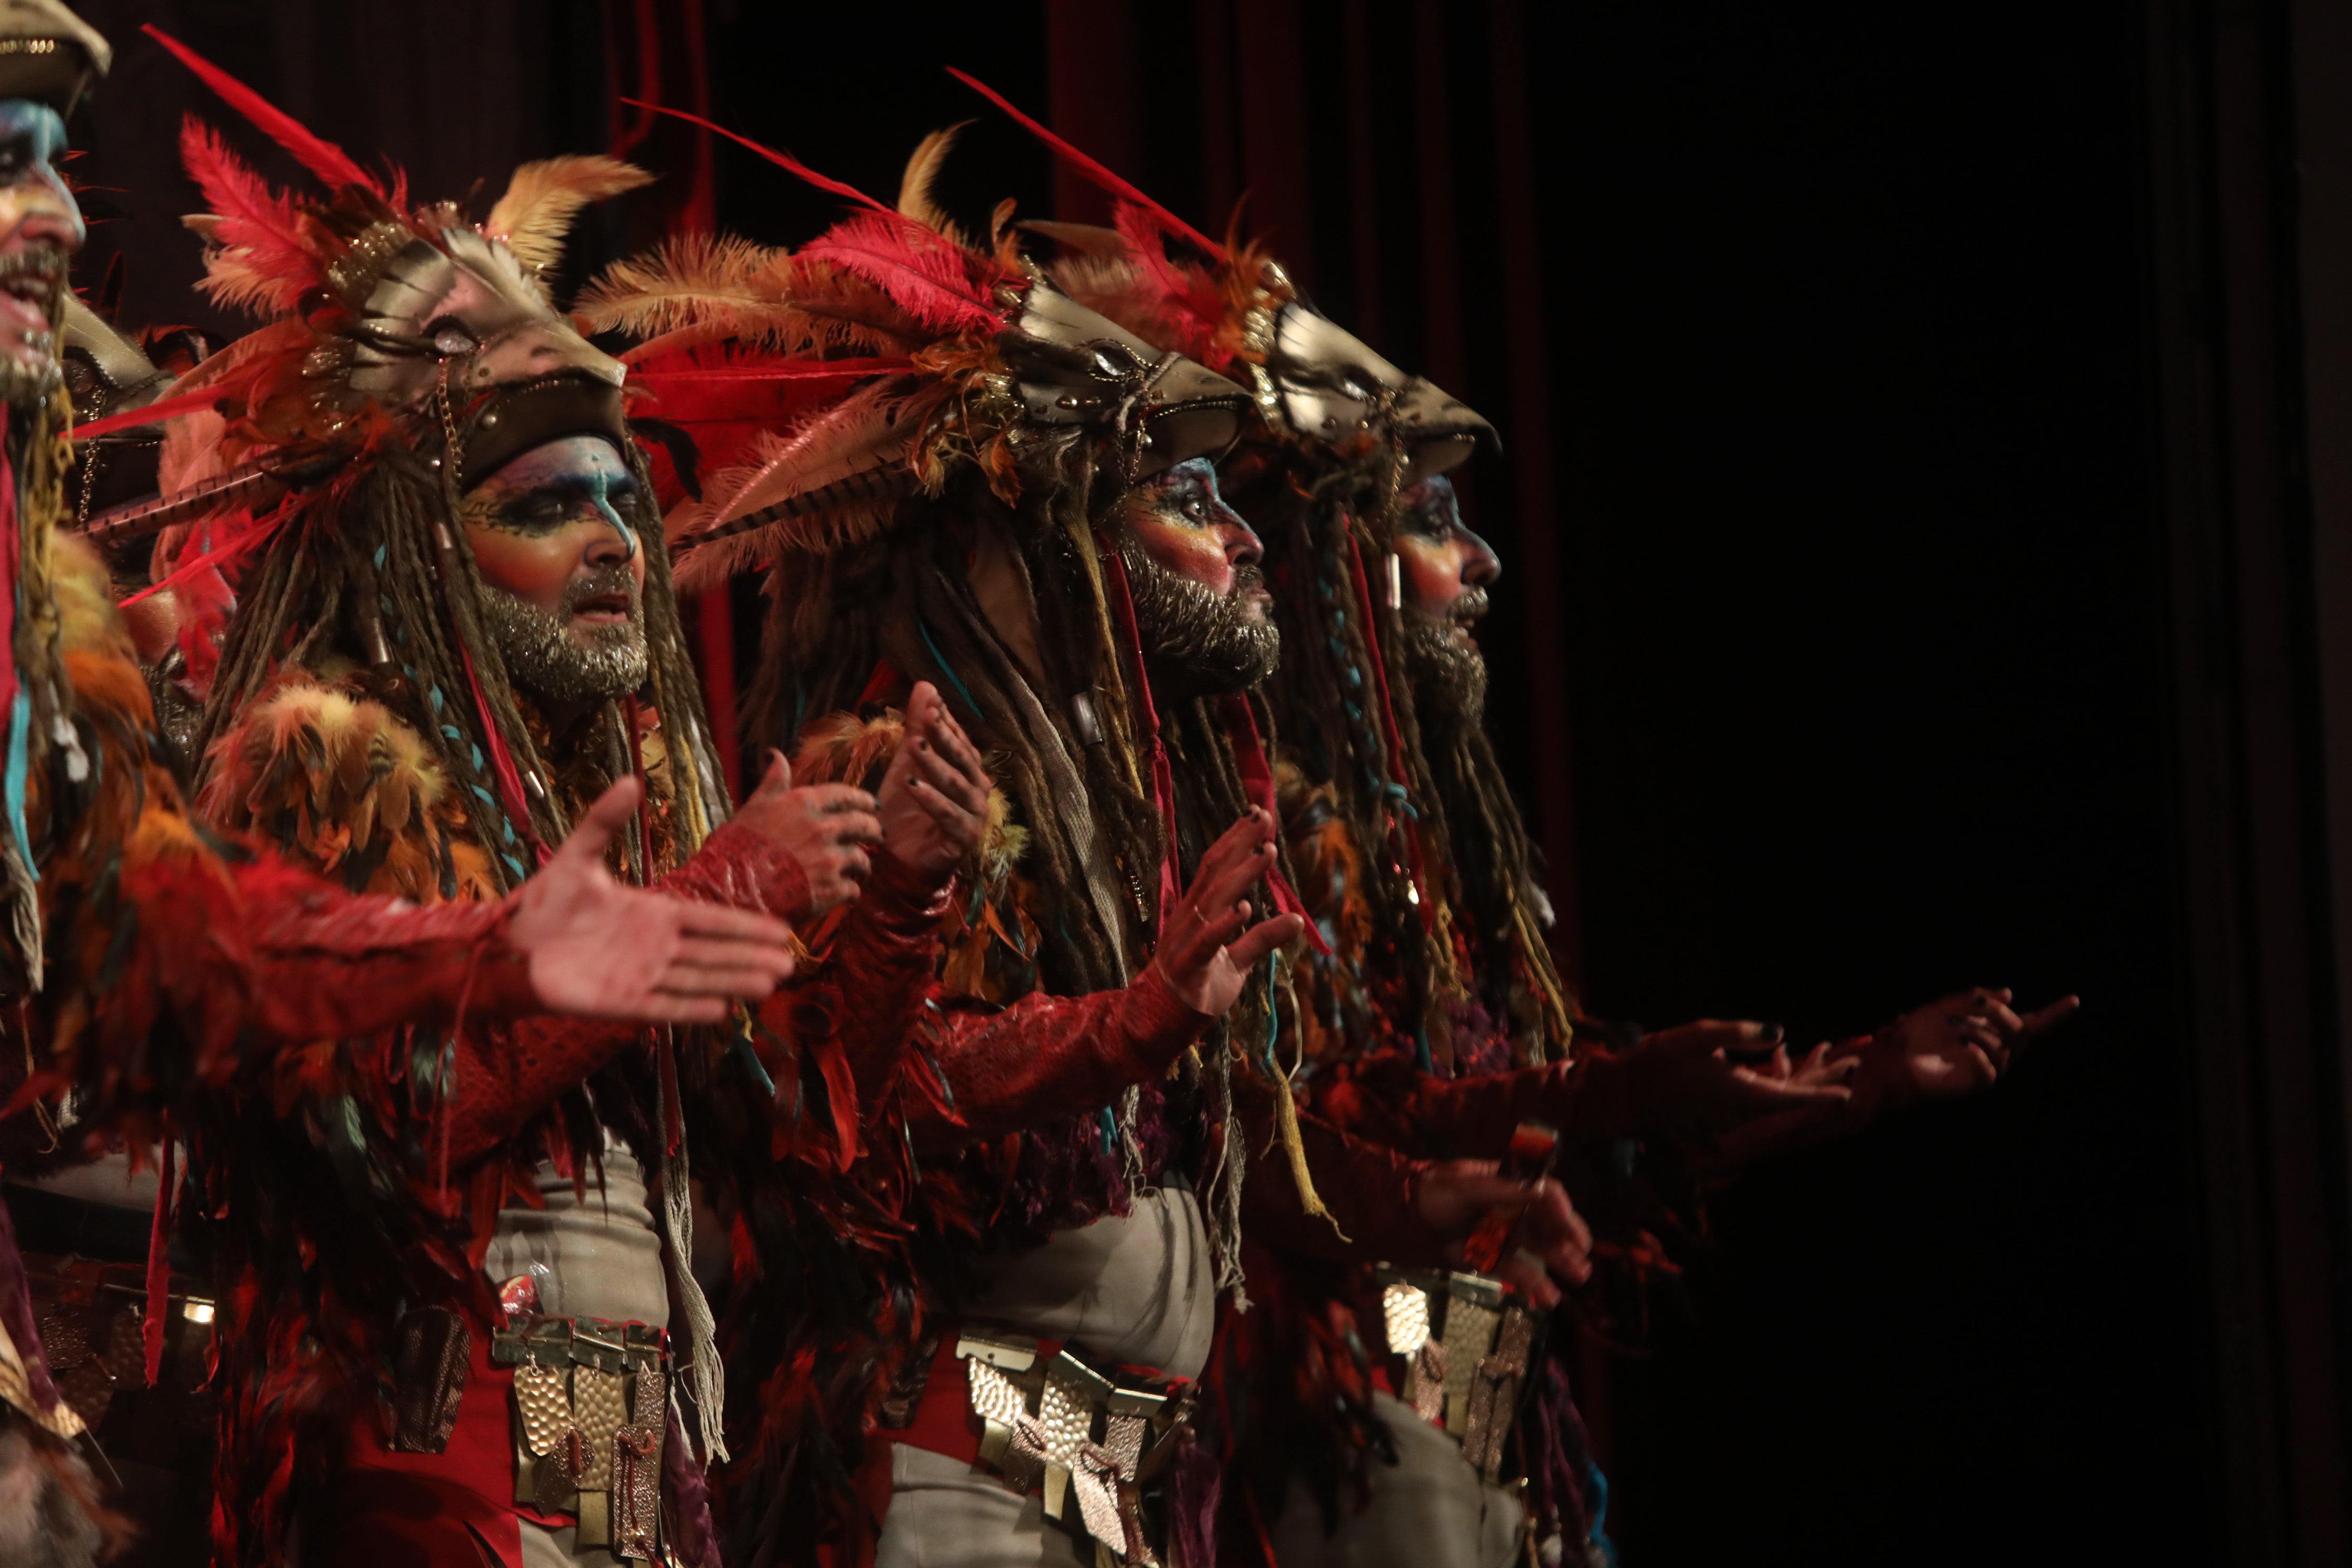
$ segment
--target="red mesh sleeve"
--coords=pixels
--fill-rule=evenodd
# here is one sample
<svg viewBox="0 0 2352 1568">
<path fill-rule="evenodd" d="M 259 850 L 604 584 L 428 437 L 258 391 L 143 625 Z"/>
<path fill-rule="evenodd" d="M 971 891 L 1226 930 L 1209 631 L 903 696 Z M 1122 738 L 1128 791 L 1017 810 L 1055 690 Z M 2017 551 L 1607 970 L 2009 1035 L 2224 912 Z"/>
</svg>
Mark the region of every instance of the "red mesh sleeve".
<svg viewBox="0 0 2352 1568">
<path fill-rule="evenodd" d="M 909 1105 L 909 1130 L 919 1150 L 936 1153 L 1051 1121 L 1111 1102 L 1129 1086 L 1163 1075 L 1186 1047 L 1198 1040 L 1211 1020 L 1179 999 L 1154 966 L 1122 989 L 1072 998 L 1034 994 L 1000 1011 L 943 1010 L 927 1045 L 945 1091 L 939 1103 Z"/>
<path fill-rule="evenodd" d="M 1297 1119 L 1309 1173 L 1329 1219 L 1309 1215 L 1277 1141 L 1273 1095 L 1263 1084 L 1235 1075 L 1235 1107 L 1254 1156 L 1243 1186 L 1244 1234 L 1284 1250 L 1340 1265 L 1383 1261 L 1407 1266 L 1441 1267 L 1450 1262 L 1444 1240 L 1422 1221 L 1414 1205 L 1415 1184 L 1428 1163 L 1351 1136 L 1309 1115 Z"/>
</svg>

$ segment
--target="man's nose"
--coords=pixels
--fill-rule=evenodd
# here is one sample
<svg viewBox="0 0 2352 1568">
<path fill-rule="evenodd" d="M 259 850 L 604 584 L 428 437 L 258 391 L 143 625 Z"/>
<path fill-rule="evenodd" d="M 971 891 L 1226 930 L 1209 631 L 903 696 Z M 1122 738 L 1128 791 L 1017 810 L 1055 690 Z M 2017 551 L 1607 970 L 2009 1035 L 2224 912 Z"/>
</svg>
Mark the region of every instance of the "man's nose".
<svg viewBox="0 0 2352 1568">
<path fill-rule="evenodd" d="M 636 553 L 636 542 L 634 532 L 609 510 L 600 508 L 602 526 L 593 531 L 585 552 L 586 563 L 594 569 L 627 563 Z"/>
<path fill-rule="evenodd" d="M 52 204 L 42 204 L 25 213 L 13 231 L 26 249 L 46 246 L 68 255 L 78 249 L 82 238 L 82 231 L 72 212 Z"/>
<path fill-rule="evenodd" d="M 1489 586 L 1500 577 L 1502 567 L 1498 555 L 1483 538 L 1465 527 L 1456 531 L 1468 550 L 1461 575 L 1465 584 L 1484 588 Z"/>
<path fill-rule="evenodd" d="M 1223 525 L 1223 535 L 1225 552 L 1230 564 L 1237 568 L 1260 564 L 1264 552 L 1263 542 L 1247 524 L 1235 518 Z"/>
</svg>

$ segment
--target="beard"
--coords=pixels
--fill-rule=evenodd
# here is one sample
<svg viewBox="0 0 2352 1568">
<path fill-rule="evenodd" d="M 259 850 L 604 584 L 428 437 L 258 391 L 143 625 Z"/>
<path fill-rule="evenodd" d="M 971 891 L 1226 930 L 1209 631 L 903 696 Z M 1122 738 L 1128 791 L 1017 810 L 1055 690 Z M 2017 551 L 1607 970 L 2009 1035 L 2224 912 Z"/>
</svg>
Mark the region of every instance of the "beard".
<svg viewBox="0 0 2352 1568">
<path fill-rule="evenodd" d="M 1263 574 L 1255 564 L 1237 568 L 1233 589 L 1223 594 L 1165 568 L 1141 549 L 1129 547 L 1120 551 L 1131 590 L 1138 628 L 1155 678 L 1187 697 L 1242 691 L 1265 680 L 1275 670 L 1280 653 L 1279 631 L 1270 619 L 1250 618 L 1251 594 L 1262 586 Z"/>
<path fill-rule="evenodd" d="M 1409 675 L 1413 684 L 1416 709 L 1422 724 L 1447 731 L 1483 723 L 1489 673 L 1481 649 L 1465 636 L 1458 635 L 1484 615 L 1488 603 L 1483 588 L 1472 587 L 1464 591 L 1445 617 L 1436 617 L 1409 608 L 1403 616 L 1403 648 Z"/>
<path fill-rule="evenodd" d="M 513 686 L 543 702 L 566 705 L 611 700 L 637 690 L 646 680 L 650 666 L 641 597 L 626 567 L 615 567 L 570 584 L 561 610 L 552 613 L 486 582 L 482 595 L 486 629 L 501 656 Z M 573 618 L 576 605 L 589 597 L 625 592 L 633 607 L 630 620 L 578 628 Z"/>
<path fill-rule="evenodd" d="M 0 401 L 18 409 L 37 409 L 64 384 L 63 368 L 57 349 L 68 283 L 62 258 L 45 250 L 0 259 L 0 283 L 26 276 L 50 290 L 45 314 L 49 326 L 37 342 L 27 343 L 22 355 L 16 352 L 0 353 Z"/>
</svg>

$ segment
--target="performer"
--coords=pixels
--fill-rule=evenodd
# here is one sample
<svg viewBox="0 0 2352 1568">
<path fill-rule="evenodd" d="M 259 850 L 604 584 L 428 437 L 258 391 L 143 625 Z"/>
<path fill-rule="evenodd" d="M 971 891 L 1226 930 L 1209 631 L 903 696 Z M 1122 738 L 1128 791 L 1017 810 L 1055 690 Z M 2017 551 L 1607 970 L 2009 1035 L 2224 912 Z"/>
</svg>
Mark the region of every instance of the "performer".
<svg viewBox="0 0 2352 1568">
<path fill-rule="evenodd" d="M 1265 1005 L 1227 1032 L 1212 1021 L 1255 989 L 1245 970 L 1300 929 L 1295 914 L 1245 928 L 1249 910 L 1282 898 L 1261 715 L 1244 697 L 1276 650 L 1248 531 L 1220 501 L 1207 458 L 1231 440 L 1243 389 L 1079 308 L 1025 268 L 999 228 L 992 254 L 961 244 L 925 189 L 944 142 L 919 151 L 898 207 L 858 216 L 793 256 L 679 245 L 583 300 L 593 321 L 678 342 L 715 322 L 748 342 L 755 323 L 802 353 L 840 343 L 904 360 L 831 403 L 678 521 L 688 577 L 774 562 L 754 725 L 803 741 L 804 759 L 866 775 L 892 738 L 856 710 L 930 675 L 1003 761 L 1012 801 L 969 895 L 881 869 L 805 993 L 891 997 L 906 980 L 932 981 L 931 931 L 947 932 L 932 1006 L 895 1016 L 824 999 L 803 1012 L 866 1039 L 851 1056 L 897 1068 L 903 1137 L 870 1140 L 886 1183 L 947 1246 L 919 1264 L 890 1345 L 865 1357 L 901 1367 L 881 1412 L 891 1441 L 856 1450 L 856 1420 L 834 1419 L 832 1437 L 885 1517 L 881 1562 L 1076 1562 L 1052 1516 L 1123 1559 L 1152 1551 L 1138 1481 L 1163 1463 L 1191 1471 L 1192 1494 L 1169 1505 L 1188 1562 L 1208 1560 L 1201 1468 L 1178 1409 L 1210 1346 L 1214 1289 L 1235 1284 L 1243 1151 L 1231 1043 L 1264 1037 Z M 1501 1190 L 1525 1205 L 1525 1189 L 1391 1160 L 1311 1127 L 1290 1141 L 1340 1161 L 1325 1187 L 1341 1226 L 1434 1260 Z M 789 1411 L 735 1501 L 742 1556 L 791 1552 L 785 1483 L 817 1468 L 793 1388 L 817 1357 L 858 1362 L 813 1329 L 761 1402 Z M 1280 1176 L 1251 1184 L 1254 1225 L 1305 1222 L 1301 1191 Z M 1548 1191 L 1541 1238 L 1563 1273 L 1581 1268 L 1573 1215 Z"/>
<path fill-rule="evenodd" d="M 0 564 L 8 572 L 0 704 L 13 713 L 0 799 L 9 918 L 4 959 L 9 1036 L 0 1162 L 27 1174 L 90 1153 L 116 1126 L 151 1135 L 175 1104 L 280 1049 L 347 1028 L 428 1027 L 470 1007 L 478 1016 L 515 1017 L 546 1009 L 639 1021 L 712 1019 L 734 998 L 762 995 L 790 966 L 774 921 L 622 890 L 601 868 L 603 844 L 634 809 L 634 784 L 604 801 L 537 883 L 507 900 L 462 910 L 427 911 L 383 899 L 355 899 L 194 830 L 156 752 L 146 690 L 96 558 L 55 532 L 66 515 L 64 438 L 70 420 L 57 350 L 68 261 L 83 237 L 79 215 L 57 172 L 66 110 L 109 61 L 106 43 L 54 0 L 21 0 L 0 16 Z M 14 1563 L 90 1563 L 111 1533 L 89 1470 L 70 1446 L 80 1427 L 49 1375 L 5 1217 L 0 1217 L 0 1555 Z M 642 943 L 616 960 L 610 950 L 625 931 Z"/>
<path fill-rule="evenodd" d="M 1846 1127 L 1922 1091 L 1989 1080 L 2008 1052 L 2072 1012 L 2072 999 L 2021 1019 L 2003 993 L 1978 992 L 1929 1004 L 1863 1044 L 1820 1047 L 1799 1066 L 1759 1026 L 1691 1025 L 1614 1055 L 1571 1047 L 1573 1014 L 1543 944 L 1549 911 L 1532 873 L 1527 838 L 1483 733 L 1484 667 L 1465 629 L 1496 566 L 1483 542 L 1425 510 L 1452 496 L 1443 472 L 1465 459 L 1486 422 L 1421 379 L 1409 377 L 1297 300 L 1282 272 L 1256 254 L 1213 245 L 1107 177 L 1124 205 L 1117 232 L 1039 224 L 1076 253 L 1055 275 L 1103 310 L 1255 381 L 1265 436 L 1228 465 L 1239 503 L 1270 539 L 1288 658 L 1271 690 L 1296 766 L 1286 770 L 1286 822 L 1304 889 L 1336 952 L 1301 968 L 1300 1047 L 1318 1112 L 1367 1137 L 1412 1153 L 1505 1155 L 1528 1122 L 1546 1122 L 1584 1179 L 1570 1185 L 1640 1237 L 1608 1163 L 1622 1141 L 1640 1138 L 1717 1169 Z M 1257 1423 L 1238 1451 L 1236 1549 L 1288 1562 L 1507 1562 L 1517 1553 L 1520 1503 L 1494 1486 L 1503 1462 L 1503 1426 L 1422 1369 L 1423 1408 L 1478 1454 L 1473 1464 L 1371 1380 L 1348 1283 L 1304 1259 L 1253 1270 L 1282 1289 L 1230 1338 Z M 1451 1313 L 1487 1331 L 1443 1350 L 1510 1368 L 1539 1398 L 1528 1500 L 1549 1552 L 1602 1552 L 1592 1469 L 1561 1372 L 1530 1333 L 1507 1353 L 1511 1320 L 1486 1310 L 1493 1284 L 1440 1287 L 1472 1300 Z M 1443 1306 L 1400 1281 L 1387 1299 L 1423 1345 Z M 1205 270 L 1169 257 L 1168 239 L 1202 247 L 1218 265 Z M 1294 1473 L 1313 1495 L 1281 1505 Z M 1554 1298 L 1538 1279 L 1526 1293 L 1539 1307 Z M 1270 1537 L 1258 1518 L 1281 1510 Z"/>
<path fill-rule="evenodd" d="M 537 278 L 579 207 L 645 177 L 601 157 L 528 164 L 479 226 L 446 203 L 421 207 L 170 39 L 163 41 L 330 187 L 320 199 L 274 193 L 192 119 L 183 150 L 207 202 L 208 285 L 216 297 L 257 307 L 268 324 L 183 381 L 163 468 L 167 490 L 268 498 L 208 518 L 199 563 L 251 555 L 205 718 L 203 804 L 210 821 L 361 888 L 457 908 L 503 898 L 614 780 L 644 795 L 620 859 L 626 875 L 689 899 L 794 919 L 850 897 L 877 825 L 862 791 L 793 789 L 780 768 L 731 823 L 685 652 L 637 453 L 621 412 L 621 371 L 554 313 Z M 201 1096 L 184 1125 L 194 1194 L 184 1213 L 224 1279 L 215 1378 L 223 1405 L 215 1551 L 223 1563 L 318 1562 L 714 1560 L 680 1407 L 709 1443 L 721 1416 L 707 1310 L 686 1269 L 690 1193 L 675 1056 L 720 1048 L 711 1037 L 565 1026 L 331 1031 L 271 1077 Z M 674 1293 L 688 1320 L 674 1353 L 667 1323 Z"/>
</svg>

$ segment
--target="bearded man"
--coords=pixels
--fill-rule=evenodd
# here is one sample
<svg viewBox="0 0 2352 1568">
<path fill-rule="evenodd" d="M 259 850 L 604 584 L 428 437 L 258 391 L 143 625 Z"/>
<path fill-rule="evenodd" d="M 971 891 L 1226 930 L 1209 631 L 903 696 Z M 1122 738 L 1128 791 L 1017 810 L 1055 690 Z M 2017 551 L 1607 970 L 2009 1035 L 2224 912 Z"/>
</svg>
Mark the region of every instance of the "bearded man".
<svg viewBox="0 0 2352 1568">
<path fill-rule="evenodd" d="M 637 1021 L 712 1019 L 734 998 L 762 995 L 790 966 L 776 922 L 622 891 L 602 869 L 602 849 L 634 808 L 634 783 L 598 805 L 540 883 L 513 898 L 461 910 L 425 910 L 382 898 L 353 898 L 194 829 L 161 748 L 144 682 L 96 556 L 54 534 L 65 513 L 66 384 L 57 354 L 68 258 L 83 238 L 79 214 L 55 165 L 65 146 L 63 114 L 110 58 L 103 39 L 51 0 L 15 0 L 0 11 L 0 437 L 7 458 L 0 513 L 0 709 L 11 713 L 0 794 L 0 835 L 10 911 L 4 957 L 10 1118 L 0 1123 L 0 1152 L 11 1174 L 32 1174 L 98 1152 L 118 1130 L 135 1146 L 168 1141 L 169 1118 L 211 1087 L 278 1066 L 280 1052 L 347 1029 L 433 1028 L 463 1013 L 509 1019 L 547 1009 Z M 0 1217 L 0 1556 L 15 1563 L 91 1563 L 112 1530 L 74 1445 L 83 1427 L 46 1363 L 12 1235 Z M 148 1367 L 161 1348 L 160 1291 L 149 1303 Z M 615 963 L 609 946 L 632 930 L 645 945 Z"/>
<path fill-rule="evenodd" d="M 1312 1194 L 1320 1188 L 1342 1227 L 1435 1259 L 1491 1194 L 1286 1118 L 1278 1073 L 1251 1086 L 1265 1007 L 1250 971 L 1301 929 L 1278 865 L 1261 706 L 1251 692 L 1277 649 L 1250 530 L 1221 500 L 1210 459 L 1232 439 L 1244 390 L 1079 307 L 1012 255 L 971 247 L 928 198 L 938 139 L 917 154 L 897 211 L 858 215 L 793 255 L 679 241 L 583 301 L 593 321 L 673 342 L 724 339 L 733 384 L 820 378 L 828 348 L 863 350 L 865 367 L 672 523 L 693 577 L 765 565 L 773 603 L 751 710 L 761 738 L 799 742 L 805 771 L 866 779 L 899 747 L 893 700 L 920 677 L 951 697 L 1008 795 L 959 877 L 917 877 L 886 862 L 838 929 L 795 1014 L 803 1042 L 846 1036 L 850 1058 L 893 1076 L 859 1175 L 916 1229 L 909 1254 L 874 1284 L 866 1322 L 821 1320 L 769 1338 L 757 1465 L 731 1480 L 738 1554 L 803 1562 L 820 1546 L 851 1553 L 877 1513 L 881 1563 L 1076 1563 L 1085 1547 L 1131 1563 L 1167 1548 L 1206 1562 L 1208 1500 L 1184 1390 L 1208 1360 L 1219 1292 L 1234 1290 L 1241 1227 L 1293 1224 L 1331 1241 Z M 1244 1125 L 1286 1133 L 1294 1168 L 1243 1184 Z M 1580 1232 L 1555 1191 L 1540 1238 L 1564 1273 L 1581 1269 Z M 822 1510 L 793 1493 L 827 1479 L 860 1500 Z M 812 1541 L 793 1525 L 827 1510 L 836 1521 Z M 867 1399 L 822 1408 L 865 1376 Z"/>
<path fill-rule="evenodd" d="M 330 188 L 323 198 L 274 194 L 192 119 L 183 151 L 207 200 L 209 287 L 269 318 L 260 331 L 184 381 L 162 466 L 173 493 L 214 498 L 188 548 L 249 559 L 205 715 L 203 804 L 214 822 L 361 888 L 460 909 L 530 885 L 550 846 L 614 782 L 644 799 L 618 857 L 623 876 L 706 903 L 796 918 L 851 896 L 877 826 L 862 791 L 793 791 L 780 769 L 730 822 L 620 396 L 621 370 L 555 313 L 537 279 L 581 205 L 644 179 L 605 158 L 530 167 L 478 225 L 449 203 L 421 206 L 186 49 L 162 40 Z M 727 1042 L 698 1031 L 484 1026 L 462 1015 L 451 1030 L 321 1031 L 297 1068 L 198 1098 L 182 1126 L 200 1197 L 184 1211 L 221 1272 L 217 1559 L 225 1563 L 442 1562 L 485 1552 L 504 1564 L 713 1559 L 688 1425 L 715 1447 L 720 1384 L 707 1310 L 687 1270 L 690 1190 L 678 1081 Z M 686 1314 L 673 1350 L 670 1300 Z"/>
</svg>

